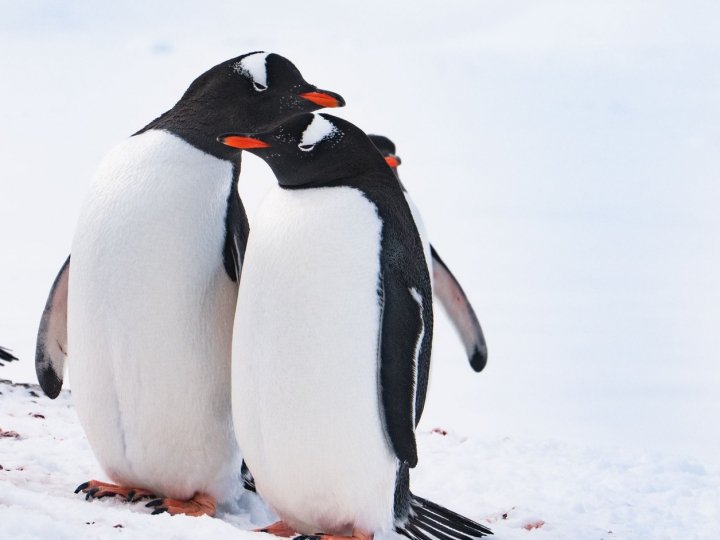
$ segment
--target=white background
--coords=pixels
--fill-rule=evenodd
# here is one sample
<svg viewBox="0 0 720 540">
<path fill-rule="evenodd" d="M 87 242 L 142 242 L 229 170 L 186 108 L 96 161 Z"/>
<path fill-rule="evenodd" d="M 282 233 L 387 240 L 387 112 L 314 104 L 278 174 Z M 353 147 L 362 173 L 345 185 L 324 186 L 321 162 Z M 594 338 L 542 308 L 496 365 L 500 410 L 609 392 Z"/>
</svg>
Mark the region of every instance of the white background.
<svg viewBox="0 0 720 540">
<path fill-rule="evenodd" d="M 712 467 L 720 466 L 720 367 L 720 252 L 718 242 L 720 219 L 720 10 L 716 2 L 686 1 L 535 2 L 531 1 L 425 2 L 298 2 L 153 2 L 151 7 L 128 2 L 1 2 L 0 8 L 0 344 L 12 348 L 22 361 L 0 369 L 0 377 L 32 382 L 35 332 L 50 284 L 69 251 L 77 212 L 96 165 L 112 146 L 172 106 L 193 79 L 215 63 L 254 49 L 278 52 L 294 61 L 308 81 L 343 94 L 349 106 L 337 112 L 369 132 L 386 134 L 397 142 L 403 180 L 423 213 L 433 243 L 464 286 L 484 326 L 491 356 L 486 371 L 472 374 L 458 342 L 438 310 L 432 386 L 423 423 L 481 437 L 560 440 L 697 457 Z M 250 216 L 273 179 L 264 163 L 249 155 L 244 165 L 240 188 Z"/>
</svg>

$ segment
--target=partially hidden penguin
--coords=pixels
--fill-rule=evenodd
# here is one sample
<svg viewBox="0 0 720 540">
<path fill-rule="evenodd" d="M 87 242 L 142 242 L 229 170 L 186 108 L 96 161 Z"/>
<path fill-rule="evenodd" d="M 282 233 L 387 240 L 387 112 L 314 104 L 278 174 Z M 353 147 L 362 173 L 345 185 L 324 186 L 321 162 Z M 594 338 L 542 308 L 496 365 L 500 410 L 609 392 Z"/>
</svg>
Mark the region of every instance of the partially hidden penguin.
<svg viewBox="0 0 720 540">
<path fill-rule="evenodd" d="M 420 235 L 427 260 L 431 270 L 431 279 L 434 296 L 438 298 L 454 327 L 464 346 L 471 367 L 478 372 L 483 370 L 487 363 L 488 354 L 486 342 L 482 328 L 474 309 L 460 284 L 448 267 L 440 257 L 436 249 L 430 242 L 421 214 L 409 195 L 406 188 L 399 177 L 398 168 L 402 162 L 396 151 L 396 147 L 392 140 L 382 135 L 367 134 L 392 170 L 404 193 Z"/>
<path fill-rule="evenodd" d="M 36 373 L 46 395 L 56 398 L 62 385 L 64 364 L 67 357 L 76 411 L 97 460 L 112 483 L 91 480 L 77 487 L 89 499 L 115 495 L 133 501 L 150 496 L 153 513 L 215 514 L 217 503 L 229 499 L 239 484 L 240 459 L 232 425 L 230 390 L 231 345 L 238 284 L 250 227 L 237 189 L 241 152 L 216 142 L 218 131 L 266 129 L 298 113 L 345 105 L 341 96 L 307 83 L 294 65 L 282 56 L 257 51 L 224 62 L 200 75 L 171 109 L 113 149 L 100 164 L 78 218 L 71 253 L 54 282 L 41 320 L 36 349 Z"/>
<path fill-rule="evenodd" d="M 327 114 L 303 114 L 272 130 L 253 135 L 232 132 L 218 137 L 224 144 L 252 152 L 267 162 L 278 180 L 257 210 L 247 248 L 236 318 L 236 341 L 243 358 L 233 358 L 232 392 L 235 432 L 259 494 L 281 519 L 262 530 L 281 536 L 300 534 L 303 539 L 326 540 L 349 536 L 364 540 L 394 530 L 413 540 L 469 540 L 492 534 L 487 527 L 410 492 L 409 469 L 418 464 L 415 429 L 424 407 L 434 326 L 430 278 L 421 240 L 403 192 L 390 169 L 364 132 L 347 121 Z"/>
</svg>

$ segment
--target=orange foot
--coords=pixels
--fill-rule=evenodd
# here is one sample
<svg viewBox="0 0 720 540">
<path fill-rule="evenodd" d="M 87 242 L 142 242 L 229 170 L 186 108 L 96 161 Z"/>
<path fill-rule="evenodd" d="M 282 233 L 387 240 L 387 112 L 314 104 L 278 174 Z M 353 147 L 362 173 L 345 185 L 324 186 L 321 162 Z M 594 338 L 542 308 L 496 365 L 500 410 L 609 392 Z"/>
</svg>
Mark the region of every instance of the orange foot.
<svg viewBox="0 0 720 540">
<path fill-rule="evenodd" d="M 355 529 L 351 536 L 345 536 L 324 534 L 306 535 L 297 536 L 294 540 L 373 540 L 373 533 L 368 533 Z"/>
<path fill-rule="evenodd" d="M 254 530 L 253 532 L 262 532 L 274 535 L 280 537 L 288 538 L 293 537 L 297 535 L 296 531 L 289 527 L 284 521 L 278 521 L 266 527 Z"/>
<path fill-rule="evenodd" d="M 144 498 L 152 498 L 156 496 L 153 492 L 142 488 L 125 487 L 95 480 L 90 480 L 77 487 L 75 491 L 76 494 L 81 491 L 86 494 L 86 500 L 99 499 L 107 496 L 110 497 L 120 496 L 129 502 L 136 502 Z"/>
<path fill-rule="evenodd" d="M 145 507 L 154 507 L 153 515 L 167 512 L 172 515 L 183 514 L 191 516 L 200 516 L 205 515 L 214 516 L 216 511 L 217 504 L 215 499 L 211 496 L 200 493 L 196 493 L 191 499 L 184 501 L 168 498 L 161 498 L 155 499 L 147 503 Z"/>
</svg>

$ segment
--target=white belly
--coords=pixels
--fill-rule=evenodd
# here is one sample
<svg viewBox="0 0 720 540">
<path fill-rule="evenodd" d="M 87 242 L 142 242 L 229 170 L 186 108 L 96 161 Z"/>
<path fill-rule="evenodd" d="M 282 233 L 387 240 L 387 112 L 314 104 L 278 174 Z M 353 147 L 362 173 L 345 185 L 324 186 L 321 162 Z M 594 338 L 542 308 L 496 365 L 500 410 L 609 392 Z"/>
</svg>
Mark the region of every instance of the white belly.
<svg viewBox="0 0 720 540">
<path fill-rule="evenodd" d="M 112 480 L 131 486 L 146 486 L 171 497 L 186 498 L 198 490 L 224 499 L 230 489 L 231 473 L 237 469 L 238 452 L 232 429 L 229 382 L 232 328 L 237 289 L 224 272 L 222 257 L 227 202 L 232 176 L 232 165 L 202 152 L 174 136 L 162 131 L 150 131 L 122 142 L 103 160 L 81 212 L 73 242 L 69 285 L 68 336 L 70 376 L 77 412 L 98 461 Z"/>
<path fill-rule="evenodd" d="M 279 516 L 300 532 L 348 532 L 353 526 L 373 532 L 391 528 L 396 461 L 383 432 L 378 393 L 378 338 L 380 315 L 377 299 L 381 226 L 375 207 L 359 191 L 349 188 L 324 188 L 288 191 L 277 187 L 266 197 L 254 220 L 241 281 L 236 324 L 236 340 L 233 368 L 233 405 L 237 437 L 261 495 Z"/>
</svg>

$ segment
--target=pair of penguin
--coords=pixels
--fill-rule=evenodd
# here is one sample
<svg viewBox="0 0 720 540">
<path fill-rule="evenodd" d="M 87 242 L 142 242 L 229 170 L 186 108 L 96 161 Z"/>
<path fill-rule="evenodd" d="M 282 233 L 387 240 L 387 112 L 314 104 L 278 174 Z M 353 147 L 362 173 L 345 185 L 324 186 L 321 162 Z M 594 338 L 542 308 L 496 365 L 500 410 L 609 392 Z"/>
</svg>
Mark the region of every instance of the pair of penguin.
<svg viewBox="0 0 720 540">
<path fill-rule="evenodd" d="M 293 531 L 371 534 L 393 528 L 417 540 L 430 533 L 440 539 L 487 534 L 486 528 L 409 493 L 407 470 L 417 462 L 414 429 L 424 402 L 432 332 L 431 286 L 423 246 L 396 178 L 368 138 L 348 122 L 328 116 L 302 114 L 324 107 L 345 105 L 340 95 L 311 86 L 290 61 L 278 55 L 258 51 L 223 62 L 197 78 L 174 107 L 114 149 L 102 162 L 82 209 L 69 257 L 54 282 L 39 328 L 35 367 L 43 390 L 52 398 L 60 392 L 65 360 L 69 355 L 75 405 L 93 451 L 112 484 L 92 480 L 77 487 L 89 498 L 121 496 L 133 501 L 149 496 L 156 512 L 214 515 L 217 501 L 227 500 L 239 484 L 240 455 L 235 438 L 237 432 L 259 492 Z M 247 149 L 267 159 L 282 185 L 264 204 L 248 246 L 249 224 L 236 187 L 241 161 L 238 146 L 217 144 L 217 135 L 230 132 L 266 133 L 275 146 L 259 139 Z M 241 353 L 232 372 L 233 385 L 231 410 L 231 346 L 240 272 L 244 291 L 261 284 L 259 304 L 251 293 L 238 304 L 237 337 Z M 298 238 L 293 252 L 278 248 L 263 231 L 289 225 Z M 319 193 L 323 211 L 307 213 L 282 197 L 306 197 L 310 208 Z M 327 259 L 331 253 L 362 253 L 360 266 Z M 324 419 L 343 408 L 347 424 L 338 432 Z M 285 262 L 267 270 L 267 257 L 274 252 Z M 333 185 L 349 175 L 357 174 L 353 185 Z M 373 170 L 369 182 L 362 180 L 367 166 Z M 261 436 L 246 444 L 243 434 Z M 357 346 L 350 351 L 348 330 Z M 286 263 L 298 267 L 293 277 Z M 351 432 L 356 445 L 346 446 Z M 340 226 L 327 219 L 342 217 Z"/>
</svg>

